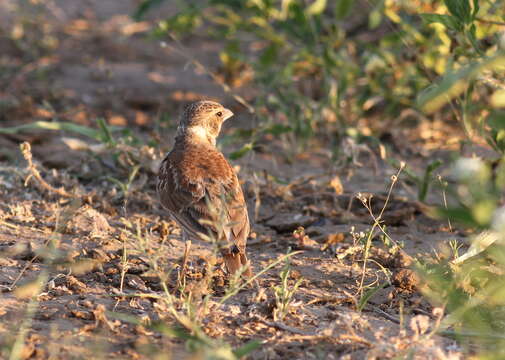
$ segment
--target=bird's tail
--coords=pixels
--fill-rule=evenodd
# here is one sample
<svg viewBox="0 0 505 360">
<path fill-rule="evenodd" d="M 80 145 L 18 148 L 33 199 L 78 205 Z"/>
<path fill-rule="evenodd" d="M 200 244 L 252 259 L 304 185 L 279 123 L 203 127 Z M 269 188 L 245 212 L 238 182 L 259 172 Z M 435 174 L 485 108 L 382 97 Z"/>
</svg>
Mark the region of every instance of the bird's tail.
<svg viewBox="0 0 505 360">
<path fill-rule="evenodd" d="M 245 270 L 243 274 L 245 277 L 250 278 L 253 276 L 252 270 L 251 269 L 251 265 L 247 258 L 246 254 L 244 253 L 239 255 L 240 257 L 241 264 L 242 266 L 246 266 Z"/>
<path fill-rule="evenodd" d="M 246 266 L 246 267 L 243 273 L 243 277 L 249 278 L 253 276 L 251 269 L 250 264 L 247 258 L 246 254 L 238 253 L 230 253 L 226 254 L 223 254 L 224 261 L 228 272 L 232 275 L 239 271 L 242 266 Z"/>
</svg>

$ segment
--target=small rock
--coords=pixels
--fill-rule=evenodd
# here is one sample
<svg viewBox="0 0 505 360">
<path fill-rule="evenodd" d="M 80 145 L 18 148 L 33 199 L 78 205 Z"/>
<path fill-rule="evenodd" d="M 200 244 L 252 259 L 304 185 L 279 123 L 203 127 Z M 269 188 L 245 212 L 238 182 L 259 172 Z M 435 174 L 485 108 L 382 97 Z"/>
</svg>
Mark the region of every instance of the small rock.
<svg viewBox="0 0 505 360">
<path fill-rule="evenodd" d="M 403 268 L 395 272 L 392 278 L 392 282 L 394 286 L 404 291 L 411 293 L 417 289 L 420 284 L 420 280 L 418 275 L 412 270 L 407 268 Z"/>
<path fill-rule="evenodd" d="M 306 227 L 310 225 L 316 221 L 314 217 L 301 214 L 291 213 L 282 213 L 276 215 L 266 223 L 266 225 L 273 228 L 279 232 L 287 232 L 292 231 L 296 229 L 301 226 Z"/>
<path fill-rule="evenodd" d="M 92 237 L 103 237 L 112 230 L 106 218 L 100 213 L 91 207 L 87 206 L 83 206 L 83 207 L 79 209 L 74 217 L 72 217 L 67 225 L 66 230 L 67 232 L 76 233 L 83 233 Z"/>
<path fill-rule="evenodd" d="M 85 320 L 93 320 L 94 318 L 93 314 L 91 312 L 87 311 L 80 310 L 74 309 L 76 310 L 70 310 L 71 315 L 74 317 Z"/>
<path fill-rule="evenodd" d="M 71 150 L 68 145 L 59 138 L 52 137 L 38 145 L 33 145 L 33 153 L 37 155 L 43 165 L 49 168 L 64 169 L 68 169 L 74 167 L 78 164 L 83 163 L 86 156 L 86 153 Z"/>
<path fill-rule="evenodd" d="M 135 275 L 128 274 L 125 279 L 126 283 L 130 288 L 142 291 L 144 292 L 148 291 L 148 289 L 144 281 L 139 276 Z"/>
</svg>

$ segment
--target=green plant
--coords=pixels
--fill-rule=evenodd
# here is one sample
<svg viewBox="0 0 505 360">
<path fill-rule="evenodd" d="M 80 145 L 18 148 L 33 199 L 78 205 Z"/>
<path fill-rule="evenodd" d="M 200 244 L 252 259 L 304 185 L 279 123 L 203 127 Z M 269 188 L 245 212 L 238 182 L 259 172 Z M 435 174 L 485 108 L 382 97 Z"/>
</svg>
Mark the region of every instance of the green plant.
<svg viewBox="0 0 505 360">
<path fill-rule="evenodd" d="M 131 170 L 127 180 L 124 182 L 115 178 L 111 176 L 107 176 L 106 179 L 118 186 L 121 191 L 122 192 L 118 195 L 124 199 L 125 208 L 129 196 L 131 191 L 132 191 L 132 184 L 140 169 L 140 165 L 135 165 Z"/>
<path fill-rule="evenodd" d="M 148 238 L 141 228 L 139 224 L 134 224 L 123 218 L 125 228 L 123 232 L 125 237 L 134 244 L 134 249 L 147 259 L 151 269 L 158 277 L 163 290 L 160 294 L 124 293 L 113 296 L 122 297 L 146 297 L 151 298 L 162 303 L 169 317 L 163 321 L 149 322 L 143 322 L 136 317 L 117 312 L 108 312 L 109 316 L 154 330 L 167 337 L 180 339 L 185 341 L 187 349 L 191 352 L 204 358 L 229 360 L 242 358 L 260 346 L 261 342 L 256 340 L 252 340 L 234 350 L 231 345 L 219 339 L 214 339 L 208 336 L 203 329 L 203 317 L 207 311 L 207 305 L 212 295 L 208 294 L 200 300 L 196 299 L 191 292 L 187 290 L 185 281 L 179 281 L 180 286 L 178 295 L 169 289 L 169 279 L 174 267 L 171 267 L 168 271 L 158 264 L 163 255 L 148 250 L 150 247 Z M 298 287 L 301 279 L 296 283 L 293 290 L 289 290 L 287 286 L 287 279 L 289 275 L 289 267 L 288 258 L 301 252 L 290 252 L 269 264 L 264 268 L 246 281 L 232 281 L 224 296 L 217 302 L 220 306 L 243 289 L 254 283 L 257 279 L 280 263 L 285 262 L 286 266 L 281 274 L 287 291 L 282 293 L 289 297 L 285 303 L 288 307 L 292 295 Z M 122 259 L 123 264 L 127 263 L 127 259 L 124 255 Z M 125 254 L 126 242 L 125 240 L 123 252 Z M 215 241 L 213 244 L 217 249 Z"/>
<path fill-rule="evenodd" d="M 458 182 L 455 186 L 442 182 L 444 202 L 437 212 L 441 219 L 448 219 L 450 227 L 454 223 L 463 224 L 476 232 L 471 238 L 471 246 L 465 254 L 459 256 L 460 246 L 453 239 L 449 243 L 455 260 L 422 261 L 418 268 L 425 280 L 424 292 L 434 303 L 444 306 L 448 314 L 442 323 L 443 333 L 457 338 L 463 344 L 471 344 L 482 358 L 502 358 L 505 338 L 500 335 L 505 328 L 505 306 L 503 299 L 505 265 L 503 254 L 505 250 L 503 240 L 504 233 L 502 212 L 503 192 L 505 188 L 503 158 L 499 159 L 492 167 L 490 162 L 475 157 L 458 159 L 452 171 Z M 478 16 L 483 6 L 491 9 L 499 4 L 464 0 L 460 1 L 444 0 L 448 14 L 423 14 L 423 19 L 428 23 L 443 24 L 454 48 L 450 58 L 450 66 L 441 78 L 419 95 L 418 104 L 427 113 L 439 112 L 448 104 L 457 118 L 461 121 L 469 139 L 473 140 L 476 134 L 482 134 L 490 146 L 503 156 L 505 149 L 503 139 L 505 118 L 500 110 L 503 84 L 503 70 L 505 66 L 505 55 L 498 43 L 485 49 L 479 41 L 479 23 L 487 22 Z M 495 24 L 504 24 L 490 21 Z"/>
<path fill-rule="evenodd" d="M 103 120 L 99 118 L 97 122 L 99 129 L 96 129 L 89 127 L 68 122 L 58 121 L 38 121 L 13 127 L 4 128 L 0 128 L 0 134 L 16 134 L 28 130 L 38 130 L 61 131 L 66 131 L 76 133 L 104 143 L 114 144 L 115 143 L 112 138 L 112 132 L 120 130 L 119 128 L 111 128 L 106 125 Z"/>
<path fill-rule="evenodd" d="M 498 335 L 505 331 L 505 304 L 503 300 L 505 265 L 505 245 L 503 241 L 505 234 L 503 211 L 498 202 L 504 189 L 502 160 L 501 160 L 495 177 L 485 162 L 477 158 L 469 159 L 460 158 L 453 168 L 453 173 L 458 180 L 457 191 L 450 192 L 452 206 L 438 208 L 438 213 L 441 218 L 448 218 L 454 223 L 460 223 L 476 230 L 476 234 L 471 237 L 471 246 L 464 255 L 459 255 L 460 245 L 451 240 L 450 243 L 455 259 L 450 262 L 444 259 L 433 261 L 420 261 L 418 268 L 425 280 L 424 292 L 434 303 L 443 306 L 448 314 L 442 322 L 443 333 L 451 335 L 466 344 L 472 344 L 484 358 L 501 358 L 504 354 L 505 338 Z"/>
<path fill-rule="evenodd" d="M 500 1 L 492 1 L 481 4 L 476 0 L 430 0 L 420 1 L 425 9 L 430 7 L 434 13 L 418 13 L 421 4 L 390 1 L 367 2 L 367 9 L 354 27 L 345 26 L 349 15 L 357 4 L 351 0 L 309 2 L 300 0 L 280 1 L 251 1 L 209 0 L 202 2 L 176 2 L 177 14 L 160 22 L 153 34 L 159 38 L 168 38 L 177 51 L 182 45 L 180 41 L 189 35 L 198 36 L 204 28 L 207 35 L 226 42 L 219 56 L 224 74 L 224 82 L 205 66 L 191 58 L 197 67 L 209 73 L 229 91 L 234 78 L 249 78 L 257 92 L 253 107 L 247 106 L 260 120 L 260 129 L 281 126 L 284 131 L 274 134 L 298 148 L 308 145 L 316 134 L 321 142 L 335 143 L 335 135 L 344 136 L 347 127 L 356 127 L 357 121 L 376 109 L 381 109 L 386 122 L 392 122 L 407 108 L 421 108 L 427 111 L 437 111 L 441 105 L 457 97 L 451 104 L 451 109 L 470 134 L 483 108 L 471 102 L 472 97 L 484 95 L 486 89 L 477 89 L 474 84 L 489 80 L 489 76 L 475 78 L 468 85 L 462 84 L 448 92 L 447 82 L 457 82 L 459 70 L 496 52 L 496 46 L 483 45 L 482 38 L 497 36 L 500 27 L 494 25 L 497 11 Z M 359 35 L 378 28 L 389 29 L 374 42 L 359 41 Z M 163 0 L 147 0 L 142 2 L 135 15 L 138 20 L 152 7 L 160 4 Z M 255 140 L 262 135 L 260 131 L 252 135 L 254 139 L 233 155 L 239 157 L 254 149 Z M 252 76 L 244 76 L 243 69 L 252 72 Z M 434 80 L 439 75 L 443 81 Z"/>
<path fill-rule="evenodd" d="M 361 278 L 357 293 L 359 297 L 357 308 L 361 311 L 366 304 L 368 300 L 374 293 L 380 289 L 383 285 L 374 288 L 364 284 L 369 257 L 372 244 L 372 239 L 376 230 L 379 230 L 382 235 L 384 235 L 385 241 L 394 251 L 403 251 L 398 243 L 392 239 L 386 231 L 386 226 L 382 217 L 388 205 L 395 185 L 398 181 L 400 175 L 405 168 L 405 163 L 401 162 L 396 174 L 391 176 L 391 182 L 386 199 L 378 215 L 374 214 L 373 210 L 371 206 L 372 196 L 367 197 L 360 193 L 357 194 L 357 198 L 368 211 L 373 221 L 372 227 L 370 229 L 365 235 L 357 237 L 353 236 L 363 242 L 363 261 Z M 388 276 L 387 271 L 383 268 L 383 272 Z M 366 291 L 364 290 L 370 288 Z"/>
<path fill-rule="evenodd" d="M 503 153 L 503 145 L 501 144 L 503 121 L 499 112 L 491 112 L 483 122 L 483 120 L 489 112 L 490 104 L 486 101 L 477 104 L 476 99 L 487 95 L 487 87 L 496 90 L 494 98 L 499 98 L 504 85 L 503 69 L 505 68 L 505 55 L 499 45 L 495 44 L 487 49 L 483 49 L 478 40 L 477 33 L 479 22 L 484 22 L 478 15 L 481 8 L 479 0 L 447 0 L 443 0 L 449 14 L 421 14 L 424 21 L 429 24 L 437 23 L 442 24 L 446 29 L 454 48 L 450 58 L 450 63 L 441 80 L 435 82 L 419 95 L 418 102 L 420 106 L 425 112 L 432 113 L 438 110 L 447 103 L 451 105 L 455 115 L 462 123 L 470 139 L 476 130 L 484 129 L 487 133 L 486 137 L 491 146 Z M 490 4 L 497 7 L 499 2 Z"/>
<path fill-rule="evenodd" d="M 452 258 L 456 260 L 459 256 L 459 251 L 463 245 L 463 244 L 456 239 L 450 239 L 449 242 L 449 246 L 452 254 Z"/>
<path fill-rule="evenodd" d="M 292 303 L 294 295 L 301 284 L 304 278 L 298 277 L 292 286 L 289 285 L 289 281 L 291 272 L 291 266 L 290 268 L 289 258 L 286 258 L 284 266 L 280 273 L 281 284 L 272 287 L 274 293 L 276 304 L 273 314 L 274 320 L 283 320 L 290 310 Z"/>
</svg>

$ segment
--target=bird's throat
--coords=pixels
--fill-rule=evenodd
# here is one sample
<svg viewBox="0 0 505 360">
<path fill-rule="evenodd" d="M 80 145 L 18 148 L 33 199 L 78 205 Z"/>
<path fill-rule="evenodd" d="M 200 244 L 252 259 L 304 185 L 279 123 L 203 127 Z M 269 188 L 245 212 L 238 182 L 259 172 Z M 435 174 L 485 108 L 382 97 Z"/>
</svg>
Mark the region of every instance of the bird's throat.
<svg viewBox="0 0 505 360">
<path fill-rule="evenodd" d="M 182 129 L 178 129 L 178 137 L 183 137 L 185 141 L 196 144 L 208 144 L 214 146 L 216 145 L 216 140 L 208 131 L 205 127 L 201 126 L 192 126 Z"/>
</svg>

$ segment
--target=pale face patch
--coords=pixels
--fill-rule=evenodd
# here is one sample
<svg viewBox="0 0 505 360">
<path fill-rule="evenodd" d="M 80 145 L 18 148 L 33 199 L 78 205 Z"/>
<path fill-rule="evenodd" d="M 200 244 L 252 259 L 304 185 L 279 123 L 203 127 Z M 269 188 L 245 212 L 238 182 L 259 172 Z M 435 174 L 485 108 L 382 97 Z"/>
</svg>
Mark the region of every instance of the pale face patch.
<svg viewBox="0 0 505 360">
<path fill-rule="evenodd" d="M 211 142 L 214 146 L 216 141 L 215 139 L 208 131 L 205 127 L 198 125 L 197 126 L 193 126 L 189 127 L 186 128 L 186 132 L 189 136 L 197 141 L 207 142 Z"/>
</svg>

